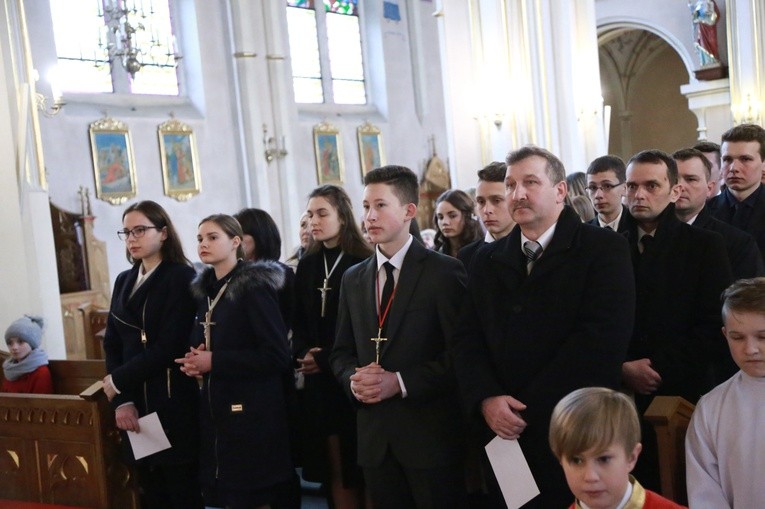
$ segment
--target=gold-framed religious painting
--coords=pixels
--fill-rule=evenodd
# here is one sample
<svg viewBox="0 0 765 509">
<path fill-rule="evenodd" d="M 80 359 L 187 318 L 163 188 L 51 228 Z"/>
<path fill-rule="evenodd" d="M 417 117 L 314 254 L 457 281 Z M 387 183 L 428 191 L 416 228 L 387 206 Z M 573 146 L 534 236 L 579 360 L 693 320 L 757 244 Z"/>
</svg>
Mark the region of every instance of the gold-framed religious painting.
<svg viewBox="0 0 765 509">
<path fill-rule="evenodd" d="M 129 130 L 127 125 L 121 121 L 106 117 L 89 124 L 89 132 L 96 188 L 96 197 L 113 205 L 119 205 L 136 196 L 137 187 L 134 160 L 134 154 Z"/>
<path fill-rule="evenodd" d="M 200 193 L 201 189 L 200 171 L 198 161 L 197 149 L 193 129 L 189 126 L 175 119 L 171 119 L 158 126 L 158 134 L 163 182 L 165 195 L 180 201 L 185 201 Z"/>
<path fill-rule="evenodd" d="M 385 159 L 383 147 L 382 135 L 380 129 L 368 122 L 357 128 L 357 133 L 362 179 L 371 170 L 385 165 Z"/>
<path fill-rule="evenodd" d="M 344 166 L 342 146 L 342 142 L 339 131 L 337 128 L 326 122 L 323 122 L 313 127 L 313 132 L 317 171 L 317 176 L 319 185 L 331 183 L 338 184 L 342 184 L 344 180 Z"/>
</svg>

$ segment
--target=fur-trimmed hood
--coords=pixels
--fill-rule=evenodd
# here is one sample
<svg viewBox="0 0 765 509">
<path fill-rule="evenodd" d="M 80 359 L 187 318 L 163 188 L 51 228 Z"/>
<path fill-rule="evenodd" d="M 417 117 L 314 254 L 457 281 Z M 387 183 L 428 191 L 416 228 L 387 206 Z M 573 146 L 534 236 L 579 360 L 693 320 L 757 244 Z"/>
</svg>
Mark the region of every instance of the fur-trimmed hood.
<svg viewBox="0 0 765 509">
<path fill-rule="evenodd" d="M 235 300 L 249 291 L 261 288 L 266 288 L 277 292 L 283 287 L 285 280 L 285 268 L 278 262 L 270 260 L 256 261 L 239 261 L 237 265 L 227 277 L 229 284 L 224 296 L 227 300 Z M 213 267 L 209 267 L 195 277 L 191 285 L 191 290 L 194 297 L 200 299 L 208 296 L 208 290 L 214 286 L 217 281 Z"/>
</svg>

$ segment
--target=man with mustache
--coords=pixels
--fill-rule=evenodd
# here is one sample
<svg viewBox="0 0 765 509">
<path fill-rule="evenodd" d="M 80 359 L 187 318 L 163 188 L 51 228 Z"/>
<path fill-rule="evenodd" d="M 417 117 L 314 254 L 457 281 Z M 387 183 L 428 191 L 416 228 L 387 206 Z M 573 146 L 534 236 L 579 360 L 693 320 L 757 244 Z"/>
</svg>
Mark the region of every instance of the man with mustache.
<svg viewBox="0 0 765 509">
<path fill-rule="evenodd" d="M 624 237 L 594 226 L 582 223 L 574 210 L 564 205 L 567 188 L 563 163 L 549 151 L 535 146 L 526 146 L 507 155 L 506 195 L 516 226 L 509 235 L 481 248 L 474 257 L 454 353 L 454 360 L 463 399 L 470 416 L 482 424 L 487 443 L 495 434 L 506 440 L 518 440 L 541 492 L 524 507 L 566 507 L 572 498 L 560 466 L 548 447 L 548 427 L 553 408 L 562 397 L 576 389 L 589 386 L 619 387 L 621 370 L 633 325 L 635 301 L 634 283 L 628 245 Z M 488 480 L 496 507 L 503 507 L 493 475 Z"/>
</svg>

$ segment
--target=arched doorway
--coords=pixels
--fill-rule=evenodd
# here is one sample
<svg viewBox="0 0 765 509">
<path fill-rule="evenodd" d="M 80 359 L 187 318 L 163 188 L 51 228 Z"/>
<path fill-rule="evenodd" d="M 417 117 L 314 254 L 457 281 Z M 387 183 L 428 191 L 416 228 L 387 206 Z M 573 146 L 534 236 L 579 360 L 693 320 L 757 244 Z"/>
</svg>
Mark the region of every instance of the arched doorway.
<svg viewBox="0 0 765 509">
<path fill-rule="evenodd" d="M 697 122 L 692 112 L 688 108 L 687 99 L 680 93 L 680 86 L 689 82 L 688 71 L 681 58 L 672 46 L 656 34 L 643 29 L 619 27 L 600 31 L 599 39 L 599 56 L 602 91 L 605 105 L 611 106 L 608 152 L 626 159 L 640 150 L 657 148 L 671 153 L 677 149 L 690 146 L 695 142 Z"/>
</svg>

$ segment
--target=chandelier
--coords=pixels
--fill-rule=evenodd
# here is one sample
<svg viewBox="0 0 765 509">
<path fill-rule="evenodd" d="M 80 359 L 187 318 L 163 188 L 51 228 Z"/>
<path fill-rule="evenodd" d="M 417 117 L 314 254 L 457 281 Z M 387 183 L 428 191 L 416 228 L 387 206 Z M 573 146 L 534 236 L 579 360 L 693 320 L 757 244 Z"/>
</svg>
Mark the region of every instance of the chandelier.
<svg viewBox="0 0 765 509">
<path fill-rule="evenodd" d="M 176 67 L 182 56 L 175 50 L 175 39 L 170 26 L 160 26 L 156 18 L 154 0 L 97 0 L 99 17 L 103 17 L 107 36 L 99 35 L 99 48 L 105 53 L 105 59 L 111 63 L 118 61 L 133 79 L 136 73 L 145 66 L 168 67 Z"/>
</svg>

